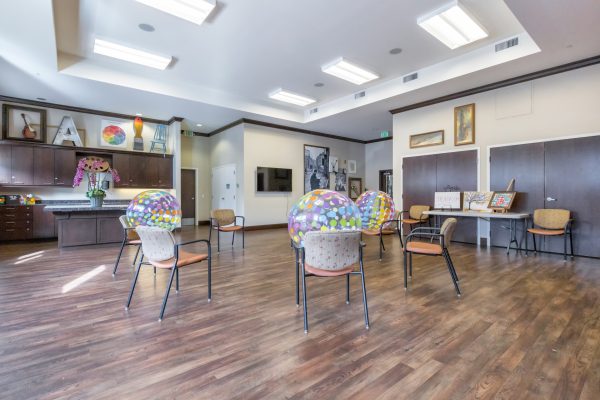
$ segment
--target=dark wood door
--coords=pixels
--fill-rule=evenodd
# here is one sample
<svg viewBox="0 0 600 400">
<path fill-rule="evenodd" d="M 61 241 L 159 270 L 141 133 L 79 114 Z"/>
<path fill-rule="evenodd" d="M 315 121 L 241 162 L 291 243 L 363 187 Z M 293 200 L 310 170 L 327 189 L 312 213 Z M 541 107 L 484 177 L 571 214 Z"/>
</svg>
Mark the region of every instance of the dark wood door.
<svg viewBox="0 0 600 400">
<path fill-rule="evenodd" d="M 0 185 L 6 185 L 11 183 L 12 170 L 11 169 L 11 150 L 12 146 L 8 145 L 0 145 Z"/>
<path fill-rule="evenodd" d="M 573 227 L 574 244 L 575 254 L 596 257 L 600 257 L 600 205 L 598 201 L 600 193 L 600 136 L 545 142 L 545 208 L 561 208 L 571 210 L 575 221 Z M 561 253 L 563 249 L 562 240 L 555 238 L 548 238 L 545 242 L 543 249 L 549 251 Z"/>
<path fill-rule="evenodd" d="M 75 151 L 70 149 L 54 149 L 54 170 L 55 178 L 54 176 L 55 185 L 64 186 L 72 186 L 76 167 L 77 165 Z"/>
<path fill-rule="evenodd" d="M 34 161 L 33 147 L 29 146 L 23 146 L 13 145 L 11 153 L 11 184 L 16 185 L 33 185 L 33 171 Z"/>
<path fill-rule="evenodd" d="M 147 161 L 148 157 L 141 155 L 130 155 L 129 171 L 130 181 L 131 187 L 140 188 L 146 187 L 150 187 L 146 181 L 148 174 L 146 171 L 147 167 Z"/>
<path fill-rule="evenodd" d="M 147 156 L 146 165 L 145 176 L 144 181 L 146 182 L 145 187 L 155 188 L 159 188 L 159 158 L 152 156 Z"/>
<path fill-rule="evenodd" d="M 113 186 L 117 188 L 120 187 L 131 187 L 130 166 L 130 155 L 126 154 L 115 153 L 112 157 L 112 168 L 116 170 L 119 175 L 120 179 L 120 183 L 113 183 Z"/>
<path fill-rule="evenodd" d="M 54 163 L 55 152 L 53 148 L 35 147 L 34 150 L 34 185 L 42 185 L 40 186 L 54 185 L 55 177 L 55 161 Z"/>
<path fill-rule="evenodd" d="M 534 209 L 544 208 L 544 143 L 533 143 L 529 144 L 490 148 L 490 191 L 505 191 L 510 180 L 515 177 L 515 189 L 517 193 L 511 211 L 532 213 Z M 508 221 L 491 220 L 491 246 L 506 246 L 509 240 Z M 521 241 L 522 233 L 522 224 L 517 224 L 518 237 Z M 532 250 L 533 246 L 530 242 L 529 246 Z"/>
<path fill-rule="evenodd" d="M 158 159 L 158 183 L 160 188 L 168 189 L 173 188 L 173 159 L 169 157 L 162 157 Z"/>
<path fill-rule="evenodd" d="M 462 151 L 445 153 L 437 155 L 436 164 L 436 187 L 435 191 L 446 191 L 449 187 L 456 188 L 461 192 L 468 191 L 476 191 L 478 186 L 477 177 L 478 156 L 476 150 Z M 477 244 L 477 235 L 478 231 L 477 227 L 478 221 L 474 218 L 461 218 L 454 233 L 453 239 L 454 241 Z"/>
<path fill-rule="evenodd" d="M 195 211 L 196 207 L 196 175 L 195 170 L 185 169 L 181 169 L 181 196 L 182 218 L 185 219 L 191 219 L 195 225 L 196 217 Z"/>
<path fill-rule="evenodd" d="M 436 155 L 408 157 L 403 159 L 403 206 L 404 210 L 408 210 L 413 205 L 431 205 L 433 208 L 434 195 L 436 188 Z"/>
</svg>

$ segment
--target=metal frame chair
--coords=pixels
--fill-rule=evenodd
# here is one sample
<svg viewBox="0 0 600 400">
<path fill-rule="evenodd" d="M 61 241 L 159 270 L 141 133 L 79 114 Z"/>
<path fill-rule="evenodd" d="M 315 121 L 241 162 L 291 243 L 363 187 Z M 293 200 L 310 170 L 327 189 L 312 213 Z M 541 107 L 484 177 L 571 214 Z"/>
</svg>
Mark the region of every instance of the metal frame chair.
<svg viewBox="0 0 600 400">
<path fill-rule="evenodd" d="M 301 252 L 302 268 L 302 280 L 304 323 L 304 332 L 308 334 L 308 324 L 306 278 L 308 276 L 329 277 L 346 275 L 346 304 L 350 304 L 350 275 L 361 275 L 365 325 L 369 330 L 369 321 L 366 288 L 363 261 L 363 244 L 360 240 L 361 235 L 360 231 L 334 231 L 316 232 L 307 232 L 304 238 L 304 246 Z M 360 267 L 359 271 L 354 271 L 354 266 L 358 262 Z"/>
<path fill-rule="evenodd" d="M 534 254 L 537 254 L 536 234 L 542 236 L 543 238 L 553 236 L 563 236 L 564 250 L 564 261 L 567 261 L 567 236 L 569 237 L 570 249 L 570 258 L 574 258 L 572 227 L 574 221 L 569 210 L 561 209 L 536 209 L 531 220 L 531 228 L 528 228 L 525 234 L 525 243 L 526 255 L 528 255 L 528 237 L 530 233 L 533 238 Z M 555 220 L 549 221 L 547 217 L 551 217 Z M 538 228 L 535 227 L 537 224 Z"/>
<path fill-rule="evenodd" d="M 397 213 L 396 218 L 384 221 L 380 226 L 379 229 L 374 230 L 364 229 L 360 231 L 365 235 L 370 236 L 379 236 L 379 259 L 381 262 L 383 255 L 384 250 L 385 252 L 385 247 L 383 239 L 383 235 L 392 235 L 397 232 L 399 238 L 401 247 L 404 247 L 403 243 L 401 231 L 401 223 L 399 217 L 400 213 Z M 396 227 L 395 229 L 391 228 L 391 230 L 389 225 L 395 223 Z"/>
<path fill-rule="evenodd" d="M 121 256 L 125 246 L 138 246 L 132 266 L 135 266 L 138 257 L 140 252 L 141 246 L 141 241 L 135 230 L 135 227 L 131 226 L 128 221 L 126 215 L 119 216 L 119 220 L 123 228 L 124 237 L 113 269 L 112 275 L 115 276 Z"/>
<path fill-rule="evenodd" d="M 173 278 L 176 277 L 176 292 L 179 293 L 179 268 L 208 260 L 208 301 L 211 302 L 211 246 L 209 240 L 199 239 L 181 243 L 176 243 L 172 233 L 168 230 L 156 227 L 151 227 L 139 226 L 136 230 L 141 239 L 143 251 L 145 255 L 148 259 L 148 263 L 142 263 L 141 258 L 138 264 L 126 305 L 125 310 L 129 308 L 142 265 L 149 264 L 156 268 L 165 269 L 170 269 L 171 273 L 164 297 L 158 321 L 162 321 L 171 287 L 173 282 Z M 203 254 L 193 253 L 185 251 L 179 248 L 187 245 L 201 242 L 207 244 L 207 253 Z"/>
<path fill-rule="evenodd" d="M 232 232 L 232 247 L 234 244 L 236 230 L 242 232 L 242 248 L 245 249 L 245 217 L 236 215 L 235 214 L 234 210 L 228 209 L 218 209 L 211 211 L 209 234 L 209 242 L 211 239 L 213 230 L 217 230 L 217 236 L 218 252 L 220 252 L 220 232 Z M 242 219 L 242 225 L 237 224 L 238 219 Z"/>
<path fill-rule="evenodd" d="M 415 228 L 406 238 L 404 250 L 404 286 L 406 291 L 408 288 L 407 266 L 409 269 L 409 275 L 412 280 L 412 254 L 414 253 L 423 255 L 440 256 L 444 257 L 458 297 L 462 295 L 458 284 L 459 279 L 450 256 L 448 249 L 457 221 L 455 218 L 447 218 L 441 228 L 425 227 Z M 415 237 L 421 237 L 430 239 L 430 242 L 414 241 Z M 439 244 L 433 242 L 434 239 L 438 239 Z"/>
<path fill-rule="evenodd" d="M 413 205 L 408 210 L 404 210 L 400 212 L 400 216 L 401 226 L 405 224 L 409 226 L 410 229 L 409 234 L 413 232 L 413 225 L 420 226 L 426 223 L 430 224 L 431 219 L 429 215 L 424 216 L 422 211 L 429 211 L 432 207 L 425 205 Z M 418 217 L 413 212 L 417 208 L 422 209 Z M 408 218 L 402 216 L 408 213 Z"/>
</svg>

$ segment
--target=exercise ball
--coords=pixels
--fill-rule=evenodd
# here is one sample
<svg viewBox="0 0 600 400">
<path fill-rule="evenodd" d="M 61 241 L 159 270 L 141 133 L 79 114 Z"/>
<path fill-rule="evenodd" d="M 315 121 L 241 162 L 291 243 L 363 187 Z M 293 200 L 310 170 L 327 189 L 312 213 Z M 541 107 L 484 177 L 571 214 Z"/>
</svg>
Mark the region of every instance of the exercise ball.
<svg viewBox="0 0 600 400">
<path fill-rule="evenodd" d="M 366 191 L 357 198 L 356 203 L 361 215 L 362 227 L 369 230 L 380 229 L 382 223 L 393 218 L 395 212 L 394 201 L 387 193 L 380 191 Z"/>
<path fill-rule="evenodd" d="M 126 215 L 129 222 L 132 226 L 153 226 L 171 230 L 175 228 L 181 220 L 181 209 L 179 204 L 175 197 L 166 191 L 158 190 L 149 190 L 140 193 L 131 201 L 127 209 Z"/>
<path fill-rule="evenodd" d="M 295 243 L 300 246 L 304 246 L 303 239 L 304 235 L 310 231 L 361 230 L 361 216 L 357 207 L 347 196 L 331 190 L 318 189 L 305 194 L 291 209 L 288 216 L 288 229 L 290 236 Z"/>
</svg>

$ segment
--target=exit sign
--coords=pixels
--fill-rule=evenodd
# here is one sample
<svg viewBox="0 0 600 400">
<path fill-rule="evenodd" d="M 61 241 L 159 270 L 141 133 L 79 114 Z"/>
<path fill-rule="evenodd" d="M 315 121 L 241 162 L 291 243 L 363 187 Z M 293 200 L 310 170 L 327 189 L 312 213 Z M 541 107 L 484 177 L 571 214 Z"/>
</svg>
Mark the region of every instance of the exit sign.
<svg viewBox="0 0 600 400">
<path fill-rule="evenodd" d="M 380 132 L 380 137 L 382 138 L 386 138 L 390 136 L 389 133 L 389 131 L 385 130 Z"/>
</svg>

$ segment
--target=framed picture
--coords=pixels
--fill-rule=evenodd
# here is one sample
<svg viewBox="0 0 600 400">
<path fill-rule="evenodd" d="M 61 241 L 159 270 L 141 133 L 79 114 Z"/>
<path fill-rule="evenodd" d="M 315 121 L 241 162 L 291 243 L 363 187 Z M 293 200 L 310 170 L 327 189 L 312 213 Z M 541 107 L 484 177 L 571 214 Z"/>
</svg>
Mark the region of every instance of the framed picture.
<svg viewBox="0 0 600 400">
<path fill-rule="evenodd" d="M 329 159 L 329 172 L 331 173 L 335 173 L 339 171 L 338 157 L 330 156 Z"/>
<path fill-rule="evenodd" d="M 46 143 L 46 110 L 42 109 L 32 108 L 6 104 L 2 104 L 2 139 L 19 140 L 33 142 L 37 142 Z"/>
<path fill-rule="evenodd" d="M 454 142 L 455 146 L 471 144 L 475 144 L 475 104 L 473 103 L 454 108 Z"/>
<path fill-rule="evenodd" d="M 131 122 L 119 122 L 107 120 L 101 120 L 101 128 L 100 141 L 99 145 L 102 147 L 117 148 L 125 149 L 128 147 L 128 143 L 126 131 L 133 127 Z"/>
<path fill-rule="evenodd" d="M 347 160 L 347 172 L 353 174 L 357 172 L 357 165 L 356 160 Z"/>
<path fill-rule="evenodd" d="M 340 192 L 346 192 L 347 190 L 347 175 L 344 171 L 339 171 L 335 176 L 335 185 L 334 190 Z"/>
<path fill-rule="evenodd" d="M 423 133 L 418 134 L 410 135 L 409 140 L 409 148 L 416 148 L 440 145 L 444 144 L 444 130 L 438 130 L 440 131 L 435 131 Z"/>
<path fill-rule="evenodd" d="M 488 206 L 494 192 L 482 192 L 468 191 L 463 193 L 463 211 L 490 211 Z"/>
<path fill-rule="evenodd" d="M 349 178 L 348 180 L 349 192 L 349 196 L 352 200 L 356 200 L 362 193 L 363 192 L 362 187 L 362 179 L 360 178 Z"/>
<path fill-rule="evenodd" d="M 505 211 L 510 210 L 514 201 L 517 192 L 511 191 L 497 191 L 499 192 L 493 192 L 487 208 L 498 210 L 503 210 Z"/>
<path fill-rule="evenodd" d="M 304 192 L 306 193 L 316 189 L 329 189 L 329 148 L 325 147 L 315 146 L 304 144 Z"/>
</svg>

